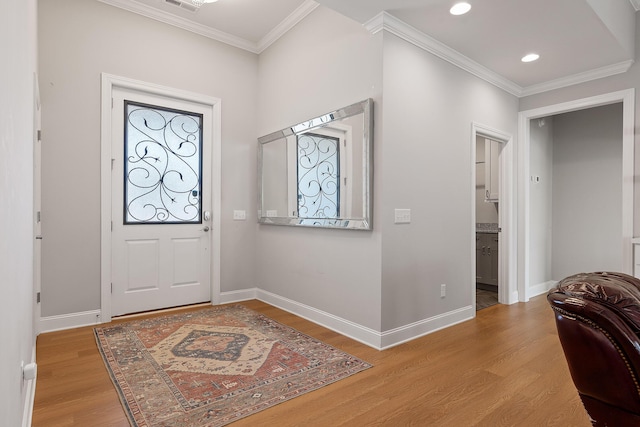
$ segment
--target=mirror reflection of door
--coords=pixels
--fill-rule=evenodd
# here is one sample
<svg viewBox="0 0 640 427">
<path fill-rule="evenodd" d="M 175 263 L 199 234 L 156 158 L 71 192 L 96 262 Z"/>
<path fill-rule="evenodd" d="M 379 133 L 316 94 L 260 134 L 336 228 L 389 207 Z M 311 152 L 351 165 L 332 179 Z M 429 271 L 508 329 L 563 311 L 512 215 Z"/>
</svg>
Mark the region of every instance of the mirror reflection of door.
<svg viewBox="0 0 640 427">
<path fill-rule="evenodd" d="M 341 186 L 343 177 L 340 172 L 340 166 L 341 142 L 339 138 L 320 133 L 307 133 L 297 136 L 296 159 L 296 188 L 297 210 L 299 218 L 339 218 L 341 206 Z"/>
<path fill-rule="evenodd" d="M 292 216 L 307 219 L 338 218 L 348 218 L 352 216 L 354 202 L 353 197 L 355 180 L 352 176 L 353 164 L 353 143 L 351 126 L 337 123 L 289 138 L 288 149 L 288 170 L 293 172 L 288 173 L 288 209 Z"/>
</svg>

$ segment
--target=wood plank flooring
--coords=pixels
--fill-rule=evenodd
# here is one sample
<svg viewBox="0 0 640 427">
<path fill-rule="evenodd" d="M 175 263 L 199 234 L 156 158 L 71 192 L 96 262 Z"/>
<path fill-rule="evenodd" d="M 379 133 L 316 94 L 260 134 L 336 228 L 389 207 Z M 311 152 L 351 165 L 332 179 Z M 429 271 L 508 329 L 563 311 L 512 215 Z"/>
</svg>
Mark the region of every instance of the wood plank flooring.
<svg viewBox="0 0 640 427">
<path fill-rule="evenodd" d="M 241 304 L 374 364 L 373 368 L 233 423 L 233 427 L 252 426 L 538 426 L 587 427 L 590 423 L 573 385 L 557 336 L 552 312 L 542 295 L 525 304 L 496 305 L 478 312 L 475 319 L 431 334 L 385 351 L 379 351 L 260 301 L 248 301 Z M 39 335 L 37 345 L 38 376 L 33 419 L 33 427 L 81 426 L 86 427 L 124 427 L 129 425 L 97 349 L 91 327 Z"/>
</svg>

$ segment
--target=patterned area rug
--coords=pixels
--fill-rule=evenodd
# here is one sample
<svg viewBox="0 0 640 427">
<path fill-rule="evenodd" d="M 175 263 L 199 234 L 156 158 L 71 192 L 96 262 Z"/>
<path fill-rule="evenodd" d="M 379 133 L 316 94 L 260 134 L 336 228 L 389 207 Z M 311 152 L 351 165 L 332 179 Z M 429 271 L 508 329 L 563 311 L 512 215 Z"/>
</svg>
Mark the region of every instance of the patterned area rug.
<svg viewBox="0 0 640 427">
<path fill-rule="evenodd" d="M 198 311 L 129 322 L 94 330 L 98 346 L 132 426 L 137 427 L 211 427 L 224 425 L 371 367 L 365 362 L 242 306 L 238 305 L 203 309 Z"/>
</svg>

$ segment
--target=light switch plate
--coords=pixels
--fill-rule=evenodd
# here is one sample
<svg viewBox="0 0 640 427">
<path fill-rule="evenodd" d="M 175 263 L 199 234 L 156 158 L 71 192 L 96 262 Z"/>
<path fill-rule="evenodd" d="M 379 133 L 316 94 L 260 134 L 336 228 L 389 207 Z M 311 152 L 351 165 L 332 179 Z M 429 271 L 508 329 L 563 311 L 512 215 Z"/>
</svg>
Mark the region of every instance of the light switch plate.
<svg viewBox="0 0 640 427">
<path fill-rule="evenodd" d="M 409 209 L 395 209 L 394 214 L 394 223 L 397 224 L 407 224 L 411 222 L 411 210 Z"/>
<path fill-rule="evenodd" d="M 246 220 L 246 211 L 244 210 L 234 210 L 233 213 L 233 219 L 236 220 Z"/>
</svg>

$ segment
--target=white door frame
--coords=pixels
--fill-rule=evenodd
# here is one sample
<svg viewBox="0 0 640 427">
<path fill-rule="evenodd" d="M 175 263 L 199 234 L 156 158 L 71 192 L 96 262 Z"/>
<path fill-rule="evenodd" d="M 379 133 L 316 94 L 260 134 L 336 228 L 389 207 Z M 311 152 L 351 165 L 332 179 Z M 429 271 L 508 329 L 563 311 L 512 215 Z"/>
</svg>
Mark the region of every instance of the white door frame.
<svg viewBox="0 0 640 427">
<path fill-rule="evenodd" d="M 515 176 L 514 171 L 515 155 L 514 144 L 512 135 L 485 125 L 473 122 L 471 128 L 471 170 L 475 171 L 476 155 L 476 136 L 482 136 L 504 144 L 499 157 L 499 220 L 501 229 L 499 240 L 499 263 L 498 278 L 499 288 L 498 301 L 503 304 L 511 304 L 518 301 L 517 283 L 516 279 L 517 257 L 511 255 L 516 254 L 515 223 Z M 470 245 L 472 256 L 472 274 L 471 279 L 473 300 L 475 304 L 476 253 L 475 249 L 476 243 L 476 214 L 475 210 L 476 196 L 476 184 L 475 173 L 473 171 L 471 180 L 472 190 L 472 206 L 471 241 Z"/>
<path fill-rule="evenodd" d="M 622 167 L 622 259 L 623 273 L 632 274 L 632 245 L 634 208 L 633 204 L 634 188 L 634 160 L 635 94 L 635 88 L 624 90 L 519 112 L 518 124 L 520 147 L 518 155 L 518 281 L 519 300 L 526 303 L 532 295 L 529 294 L 529 253 L 528 248 L 530 237 L 530 219 L 529 215 L 530 199 L 530 182 L 528 178 L 530 173 L 530 121 L 536 119 L 552 115 L 623 102 Z"/>
<path fill-rule="evenodd" d="M 217 98 L 113 75 L 102 72 L 101 77 L 101 232 L 101 297 L 100 318 L 101 322 L 111 322 L 111 249 L 112 245 L 111 232 L 111 189 L 112 129 L 111 123 L 112 105 L 112 90 L 116 87 L 198 103 L 212 107 L 213 112 L 211 122 L 204 124 L 211 126 L 213 135 L 212 148 L 212 174 L 211 199 L 212 203 L 211 282 L 211 292 L 212 304 L 218 304 L 220 300 L 220 273 L 221 223 L 220 219 L 221 205 L 221 100 Z"/>
<path fill-rule="evenodd" d="M 38 78 L 37 73 L 34 73 L 34 119 L 33 128 L 34 150 L 34 173 L 33 177 L 34 181 L 33 185 L 34 189 L 34 238 L 33 242 L 34 248 L 34 294 L 33 305 L 34 315 L 33 319 L 34 331 L 34 336 L 39 335 L 41 326 L 41 309 L 40 298 L 42 278 L 42 225 L 41 220 L 42 198 L 42 149 L 41 130 L 42 126 L 41 107 L 41 102 Z"/>
</svg>

